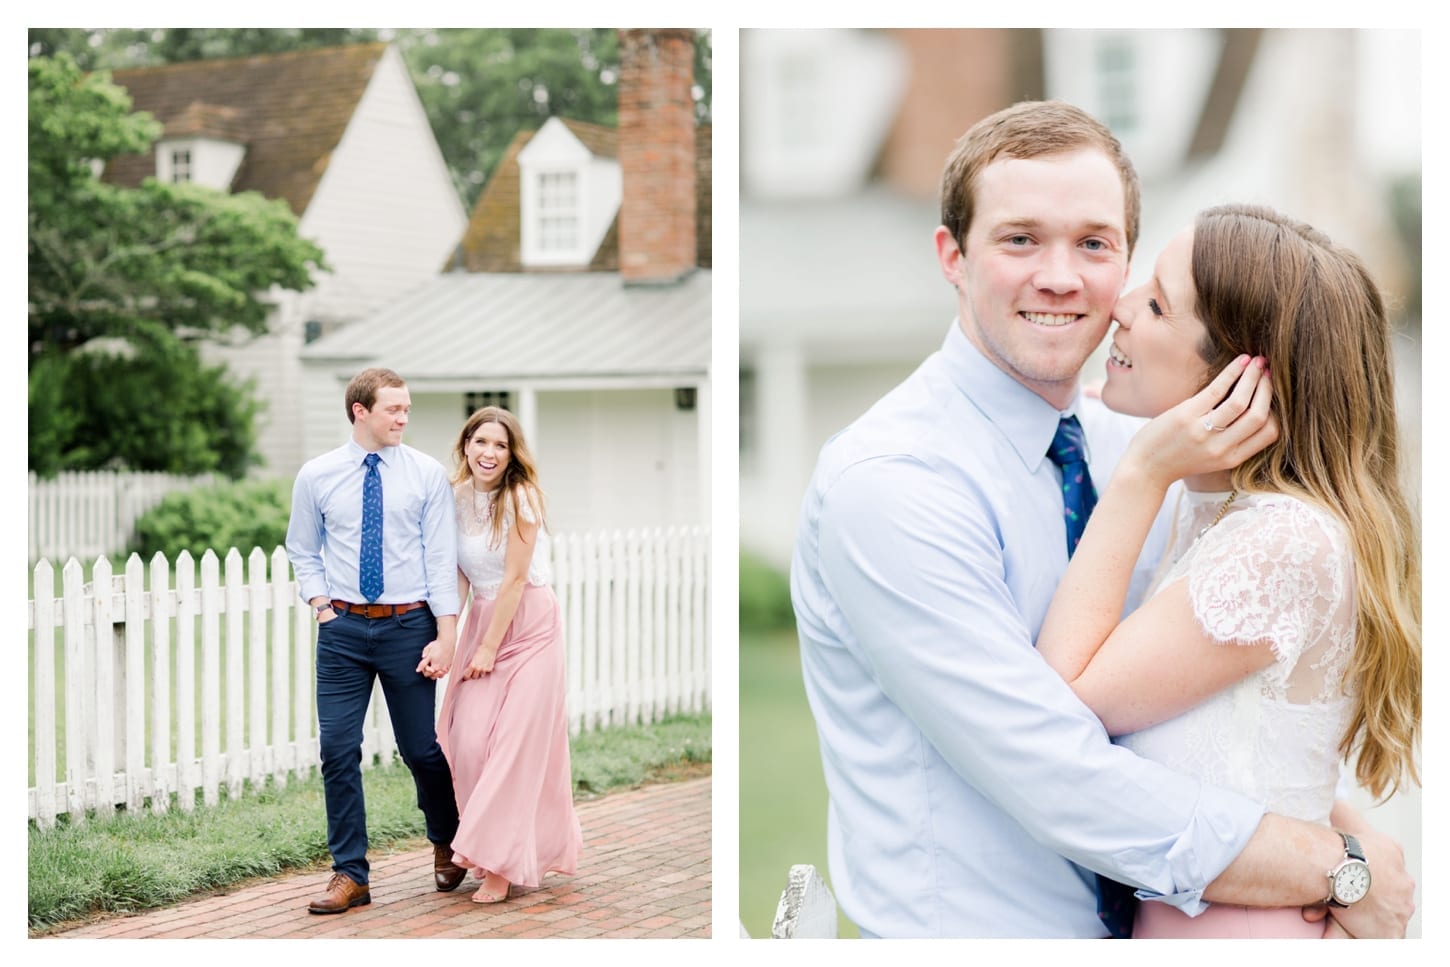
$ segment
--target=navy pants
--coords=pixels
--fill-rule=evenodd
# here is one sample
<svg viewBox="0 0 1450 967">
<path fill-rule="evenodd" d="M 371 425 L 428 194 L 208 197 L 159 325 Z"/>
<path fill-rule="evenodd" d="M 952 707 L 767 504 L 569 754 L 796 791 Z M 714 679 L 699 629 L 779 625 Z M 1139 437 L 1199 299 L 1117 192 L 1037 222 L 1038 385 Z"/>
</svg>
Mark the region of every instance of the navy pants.
<svg viewBox="0 0 1450 967">
<path fill-rule="evenodd" d="M 425 817 L 427 839 L 436 844 L 449 844 L 457 831 L 458 816 L 449 767 L 437 741 L 435 727 L 435 682 L 416 671 L 424 647 L 436 637 L 436 621 L 426 606 L 396 616 L 374 619 L 346 612 L 318 626 L 316 657 L 317 708 L 320 734 L 320 750 L 328 826 L 328 845 L 335 869 L 361 884 L 369 883 L 366 818 L 361 769 L 362 726 L 376 677 L 380 682 L 401 757 L 414 776 L 418 805 Z"/>
</svg>

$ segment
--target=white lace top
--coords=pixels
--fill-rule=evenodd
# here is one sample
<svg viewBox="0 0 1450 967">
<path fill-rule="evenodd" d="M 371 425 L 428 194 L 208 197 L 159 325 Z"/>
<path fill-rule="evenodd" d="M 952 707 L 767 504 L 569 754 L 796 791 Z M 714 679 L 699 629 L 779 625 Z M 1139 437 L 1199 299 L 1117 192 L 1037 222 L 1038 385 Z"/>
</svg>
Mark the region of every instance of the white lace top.
<svg viewBox="0 0 1450 967">
<path fill-rule="evenodd" d="M 1341 687 L 1355 641 L 1353 560 L 1345 528 L 1327 512 L 1288 495 L 1240 494 L 1219 522 L 1198 538 L 1218 513 L 1229 494 L 1185 492 L 1162 572 L 1148 595 L 1185 579 L 1194 616 L 1213 639 L 1226 644 L 1271 641 L 1276 663 L 1222 691 L 1177 717 L 1117 740 L 1139 754 L 1214 785 L 1235 789 L 1267 803 L 1270 812 L 1327 824 L 1338 780 L 1338 747 L 1351 713 L 1349 694 Z"/>
<path fill-rule="evenodd" d="M 488 494 L 475 493 L 471 480 L 455 486 L 456 516 L 458 524 L 458 565 L 471 584 L 475 594 L 488 599 L 496 597 L 504 577 L 507 543 L 514 521 L 514 513 L 510 502 L 505 500 L 501 539 L 493 547 L 492 530 L 493 503 Z M 552 583 L 549 538 L 544 528 L 540 526 L 527 576 L 527 584 L 542 586 Z M 532 523 L 539 519 L 538 507 L 521 486 L 517 493 L 519 510 L 525 521 Z"/>
</svg>

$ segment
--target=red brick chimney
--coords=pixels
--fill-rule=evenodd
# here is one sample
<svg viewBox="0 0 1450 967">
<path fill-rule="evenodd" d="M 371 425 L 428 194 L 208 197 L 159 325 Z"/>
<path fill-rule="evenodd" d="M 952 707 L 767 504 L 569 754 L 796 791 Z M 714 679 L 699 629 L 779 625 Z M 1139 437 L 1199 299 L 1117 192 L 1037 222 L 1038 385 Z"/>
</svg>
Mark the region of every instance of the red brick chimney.
<svg viewBox="0 0 1450 967">
<path fill-rule="evenodd" d="M 620 271 L 626 284 L 667 284 L 680 280 L 696 267 L 696 127 L 693 97 L 694 32 L 688 29 L 620 30 L 620 73 L 618 93 L 619 157 L 622 175 L 622 201 L 619 222 Z"/>
</svg>

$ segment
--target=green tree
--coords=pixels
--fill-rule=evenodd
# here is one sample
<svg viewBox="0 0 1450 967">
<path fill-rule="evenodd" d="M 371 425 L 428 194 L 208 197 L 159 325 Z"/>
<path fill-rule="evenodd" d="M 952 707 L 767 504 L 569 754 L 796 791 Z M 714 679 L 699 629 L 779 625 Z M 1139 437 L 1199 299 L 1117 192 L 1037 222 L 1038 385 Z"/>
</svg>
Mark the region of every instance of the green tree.
<svg viewBox="0 0 1450 967">
<path fill-rule="evenodd" d="M 51 57 L 68 52 L 84 70 L 113 70 L 198 60 L 275 53 L 376 40 L 379 31 L 369 28 L 30 28 L 29 33 L 29 52 L 32 57 Z"/>
<path fill-rule="evenodd" d="M 121 344 L 107 349 L 88 348 L 72 352 L 50 350 L 32 361 L 29 379 L 29 469 L 44 477 L 75 469 L 123 469 L 192 475 L 215 472 L 237 479 L 255 464 L 255 419 L 259 408 L 249 385 L 235 383 L 224 366 L 206 366 L 194 346 L 175 339 L 160 341 L 141 351 Z"/>
<path fill-rule="evenodd" d="M 145 151 L 160 129 L 149 116 L 131 113 L 129 97 L 102 72 L 86 73 L 65 53 L 29 61 L 28 325 L 30 370 L 31 465 L 39 472 L 112 466 L 189 471 L 212 468 L 236 476 L 255 460 L 250 424 L 256 408 L 249 387 L 232 383 L 221 369 L 204 367 L 193 343 L 197 338 L 239 326 L 253 334 L 265 331 L 269 306 L 263 295 L 274 286 L 300 291 L 313 285 L 312 272 L 324 267 L 321 250 L 297 234 L 297 221 L 285 204 L 251 193 L 232 195 L 195 185 L 170 185 L 150 179 L 135 190 L 107 184 L 96 178 L 97 166 L 116 154 Z"/>
<path fill-rule="evenodd" d="M 460 195 L 470 208 L 519 130 L 537 130 L 551 115 L 610 126 L 617 122 L 618 35 L 615 29 L 437 29 L 399 31 L 395 39 L 407 62 Z M 698 119 L 709 121 L 711 35 L 707 30 L 696 32 L 695 84 Z"/>
<path fill-rule="evenodd" d="M 470 207 L 516 133 L 537 129 L 552 115 L 612 126 L 617 118 L 618 39 L 613 29 L 454 29 L 401 31 L 395 40 L 407 62 L 460 195 Z"/>
</svg>

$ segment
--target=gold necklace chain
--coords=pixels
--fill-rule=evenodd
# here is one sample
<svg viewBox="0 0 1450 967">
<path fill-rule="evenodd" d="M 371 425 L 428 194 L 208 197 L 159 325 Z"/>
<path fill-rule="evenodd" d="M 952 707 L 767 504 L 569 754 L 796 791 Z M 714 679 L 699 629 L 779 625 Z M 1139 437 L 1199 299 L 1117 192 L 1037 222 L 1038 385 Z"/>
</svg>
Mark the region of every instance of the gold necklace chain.
<svg viewBox="0 0 1450 967">
<path fill-rule="evenodd" d="M 1207 531 L 1216 525 L 1223 518 L 1229 507 L 1234 501 L 1239 493 L 1235 488 L 1221 506 L 1213 520 L 1198 532 L 1197 538 L 1201 539 Z"/>
</svg>

